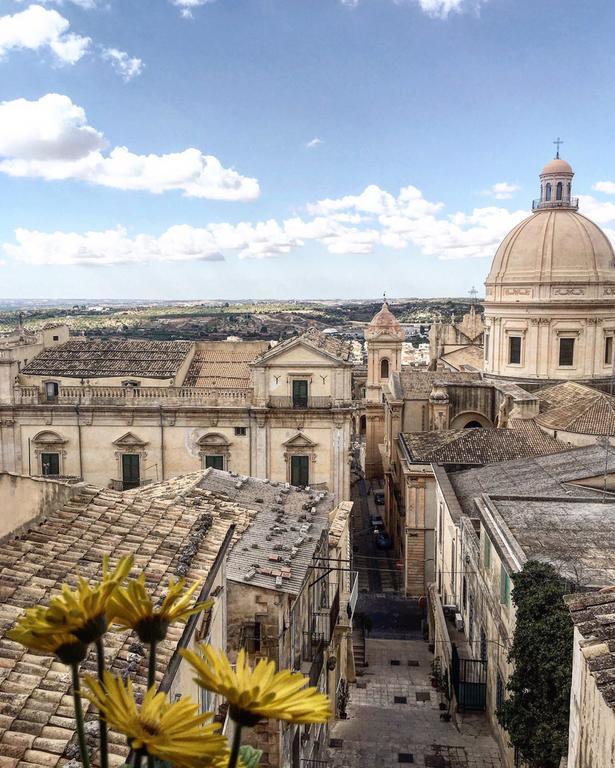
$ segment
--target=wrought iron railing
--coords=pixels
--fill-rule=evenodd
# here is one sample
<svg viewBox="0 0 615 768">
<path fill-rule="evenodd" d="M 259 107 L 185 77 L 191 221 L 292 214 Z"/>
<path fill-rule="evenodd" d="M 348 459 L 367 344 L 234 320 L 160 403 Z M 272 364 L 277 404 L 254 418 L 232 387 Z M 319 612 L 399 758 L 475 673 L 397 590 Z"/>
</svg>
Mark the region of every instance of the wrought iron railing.
<svg viewBox="0 0 615 768">
<path fill-rule="evenodd" d="M 548 201 L 540 199 L 533 200 L 532 210 L 549 209 L 556 209 L 560 208 L 578 210 L 579 204 L 579 198 L 570 198 L 566 200 L 550 200 Z"/>
</svg>

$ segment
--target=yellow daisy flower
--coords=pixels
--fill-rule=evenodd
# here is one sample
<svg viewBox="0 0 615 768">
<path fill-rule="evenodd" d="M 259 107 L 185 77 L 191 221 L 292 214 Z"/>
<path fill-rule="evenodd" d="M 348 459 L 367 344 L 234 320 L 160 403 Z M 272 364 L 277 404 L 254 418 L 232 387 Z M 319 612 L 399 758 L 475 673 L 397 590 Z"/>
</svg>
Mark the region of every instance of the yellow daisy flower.
<svg viewBox="0 0 615 768">
<path fill-rule="evenodd" d="M 123 557 L 111 573 L 108 568 L 109 559 L 106 555 L 103 559 L 103 577 L 101 582 L 92 587 L 85 579 L 80 577 L 76 588 L 72 589 L 64 583 L 61 594 L 52 598 L 48 607 L 38 606 L 26 610 L 16 626 L 17 630 L 36 636 L 66 634 L 72 635 L 84 644 L 93 642 L 103 635 L 107 628 L 107 610 L 109 599 L 113 592 L 129 573 L 133 563 L 133 556 Z"/>
<path fill-rule="evenodd" d="M 213 600 L 191 603 L 193 595 L 200 585 L 196 581 L 192 586 L 184 591 L 184 580 L 170 579 L 167 594 L 159 607 L 155 607 L 145 587 L 145 575 L 141 574 L 139 578 L 129 581 L 126 587 L 120 587 L 114 592 L 109 605 L 110 618 L 121 629 L 132 629 L 136 631 L 141 641 L 147 643 L 156 642 L 164 639 L 169 625 L 176 621 L 184 622 L 192 615 L 209 608 L 213 605 Z"/>
<path fill-rule="evenodd" d="M 7 636 L 30 650 L 50 654 L 55 654 L 64 664 L 76 664 L 82 661 L 87 653 L 87 645 L 78 640 L 75 636 L 67 633 L 52 634 L 48 633 L 38 634 L 21 622 L 7 632 Z"/>
<path fill-rule="evenodd" d="M 180 650 L 181 655 L 191 664 L 197 673 L 195 682 L 203 688 L 223 695 L 229 701 L 231 718 L 242 725 L 252 726 L 263 718 L 273 718 L 294 723 L 314 723 L 325 722 L 332 716 L 329 698 L 314 687 L 305 687 L 308 681 L 304 675 L 286 670 L 276 672 L 275 662 L 261 659 L 252 671 L 244 650 L 239 651 L 235 671 L 223 652 L 217 653 L 210 645 L 201 644 L 202 656 L 188 649 Z"/>
<path fill-rule="evenodd" d="M 171 704 L 164 693 L 157 693 L 154 687 L 149 688 L 139 708 L 135 702 L 132 683 L 129 679 L 126 683 L 106 670 L 103 683 L 91 677 L 85 677 L 85 684 L 89 690 L 83 693 L 97 708 L 111 727 L 125 735 L 131 749 L 170 763 L 178 768 L 203 768 L 220 764 L 229 754 L 227 738 L 219 733 L 219 724 L 209 723 L 212 713 L 199 714 L 197 705 L 189 697 Z"/>
</svg>

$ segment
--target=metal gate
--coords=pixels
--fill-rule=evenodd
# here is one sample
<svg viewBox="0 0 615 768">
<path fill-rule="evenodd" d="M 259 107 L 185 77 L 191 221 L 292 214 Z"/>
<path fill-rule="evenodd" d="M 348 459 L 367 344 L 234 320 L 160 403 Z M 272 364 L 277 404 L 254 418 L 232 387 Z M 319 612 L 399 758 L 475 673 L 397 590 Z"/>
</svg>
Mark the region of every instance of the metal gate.
<svg viewBox="0 0 615 768">
<path fill-rule="evenodd" d="M 486 660 L 460 658 L 456 647 L 453 645 L 452 679 L 459 710 L 486 711 L 486 696 L 487 664 Z"/>
</svg>

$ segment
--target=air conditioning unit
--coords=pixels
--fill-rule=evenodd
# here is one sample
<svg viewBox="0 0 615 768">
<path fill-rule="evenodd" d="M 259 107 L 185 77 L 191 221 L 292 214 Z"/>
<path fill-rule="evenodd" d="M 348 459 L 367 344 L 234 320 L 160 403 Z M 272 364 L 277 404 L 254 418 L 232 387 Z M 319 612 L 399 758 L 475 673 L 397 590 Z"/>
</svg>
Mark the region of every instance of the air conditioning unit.
<svg viewBox="0 0 615 768">
<path fill-rule="evenodd" d="M 464 627 L 464 622 L 462 614 L 457 612 L 455 615 L 455 626 L 458 631 L 463 631 Z"/>
</svg>

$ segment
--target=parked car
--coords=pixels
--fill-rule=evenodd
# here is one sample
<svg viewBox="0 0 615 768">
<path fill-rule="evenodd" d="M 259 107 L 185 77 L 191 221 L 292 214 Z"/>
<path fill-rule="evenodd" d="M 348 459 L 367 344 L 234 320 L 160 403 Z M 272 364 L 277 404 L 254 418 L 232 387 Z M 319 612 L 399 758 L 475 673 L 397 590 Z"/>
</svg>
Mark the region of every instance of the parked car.
<svg viewBox="0 0 615 768">
<path fill-rule="evenodd" d="M 382 490 L 375 490 L 373 493 L 375 503 L 378 505 L 384 505 L 385 501 L 384 491 Z"/>
<path fill-rule="evenodd" d="M 375 532 L 384 530 L 385 526 L 382 516 L 378 515 L 370 515 L 370 525 Z"/>
<path fill-rule="evenodd" d="M 376 538 L 376 546 L 381 549 L 390 549 L 392 546 L 392 541 L 389 535 L 385 532 L 380 532 Z"/>
</svg>

